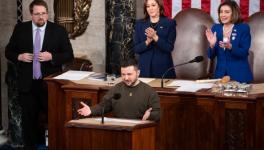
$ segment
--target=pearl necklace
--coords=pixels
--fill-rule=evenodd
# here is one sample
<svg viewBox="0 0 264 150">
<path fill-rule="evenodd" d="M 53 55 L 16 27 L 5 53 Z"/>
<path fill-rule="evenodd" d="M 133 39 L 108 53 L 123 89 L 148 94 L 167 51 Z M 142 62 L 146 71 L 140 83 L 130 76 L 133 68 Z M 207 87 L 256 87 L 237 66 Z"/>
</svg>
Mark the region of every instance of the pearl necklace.
<svg viewBox="0 0 264 150">
<path fill-rule="evenodd" d="M 226 36 L 229 34 L 230 34 L 230 33 L 232 30 L 234 26 L 234 25 L 233 23 L 231 27 L 227 29 L 223 26 L 223 35 Z"/>
<path fill-rule="evenodd" d="M 231 34 L 230 33 L 232 30 L 234 26 L 234 24 L 232 24 L 232 25 L 227 31 L 223 25 L 223 42 L 226 42 L 224 43 L 228 42 L 229 38 Z"/>
</svg>

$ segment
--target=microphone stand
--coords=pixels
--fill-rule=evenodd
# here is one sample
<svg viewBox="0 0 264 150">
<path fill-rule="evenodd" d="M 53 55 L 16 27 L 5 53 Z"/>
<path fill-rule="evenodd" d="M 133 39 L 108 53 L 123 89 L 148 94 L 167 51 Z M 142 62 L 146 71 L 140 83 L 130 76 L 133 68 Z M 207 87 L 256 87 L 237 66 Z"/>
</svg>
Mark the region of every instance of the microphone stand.
<svg viewBox="0 0 264 150">
<path fill-rule="evenodd" d="M 162 75 L 161 82 L 161 88 L 165 87 L 164 86 L 164 82 L 163 81 L 164 77 L 168 72 L 176 67 L 184 65 L 190 63 L 190 62 L 191 61 L 187 62 L 175 65 L 176 66 L 171 67 L 165 71 L 166 72 Z"/>
<path fill-rule="evenodd" d="M 161 82 L 161 88 L 165 87 L 164 86 L 163 83 L 164 85 L 163 80 L 164 77 L 168 72 L 169 71 L 179 66 L 181 66 L 187 64 L 196 62 L 197 63 L 203 61 L 203 56 L 196 56 L 195 58 L 187 62 L 176 65 L 172 67 L 171 67 L 165 71 L 166 72 L 162 75 Z"/>
<path fill-rule="evenodd" d="M 101 117 L 101 124 L 104 124 L 104 108 L 103 106 L 102 110 L 101 114 L 102 112 Z"/>
<path fill-rule="evenodd" d="M 104 113 L 106 105 L 105 102 L 102 106 L 101 115 L 101 124 L 104 124 Z M 108 99 L 111 100 L 111 99 L 118 100 L 121 96 L 121 94 L 119 93 L 114 93 L 114 95 Z"/>
</svg>

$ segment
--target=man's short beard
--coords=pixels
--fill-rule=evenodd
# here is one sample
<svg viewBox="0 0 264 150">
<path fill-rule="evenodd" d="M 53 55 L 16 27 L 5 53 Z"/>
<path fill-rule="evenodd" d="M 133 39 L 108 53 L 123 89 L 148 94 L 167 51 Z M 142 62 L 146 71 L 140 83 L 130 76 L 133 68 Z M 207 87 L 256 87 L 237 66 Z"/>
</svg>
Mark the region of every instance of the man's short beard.
<svg viewBox="0 0 264 150">
<path fill-rule="evenodd" d="M 40 23 L 37 22 L 35 23 L 37 27 L 41 27 L 45 25 L 45 21 L 43 19 L 43 24 L 42 22 Z"/>
<path fill-rule="evenodd" d="M 44 24 L 41 24 L 37 23 L 36 25 L 37 27 L 41 27 L 44 26 L 45 22 Z"/>
<path fill-rule="evenodd" d="M 137 79 L 129 85 L 126 84 L 127 86 L 132 87 L 137 83 L 138 79 Z"/>
</svg>

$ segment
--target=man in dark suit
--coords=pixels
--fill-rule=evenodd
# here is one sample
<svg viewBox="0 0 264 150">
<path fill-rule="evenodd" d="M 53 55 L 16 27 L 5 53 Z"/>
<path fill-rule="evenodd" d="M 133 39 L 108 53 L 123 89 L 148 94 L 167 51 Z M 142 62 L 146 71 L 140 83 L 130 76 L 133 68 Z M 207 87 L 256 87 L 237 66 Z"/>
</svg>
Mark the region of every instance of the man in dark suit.
<svg viewBox="0 0 264 150">
<path fill-rule="evenodd" d="M 34 0 L 29 7 L 32 20 L 27 22 L 17 24 L 14 29 L 13 33 L 7 46 L 6 47 L 5 54 L 7 59 L 16 65 L 18 72 L 18 83 L 19 99 L 22 109 L 22 124 L 24 145 L 26 150 L 36 149 L 37 144 L 39 144 L 38 137 L 39 134 L 43 135 L 42 141 L 44 142 L 44 132 L 40 133 L 37 128 L 38 116 L 40 111 L 44 113 L 47 117 L 47 107 L 48 100 L 47 85 L 43 79 L 45 77 L 56 72 L 61 71 L 62 65 L 73 60 L 73 50 L 66 31 L 64 28 L 54 23 L 48 21 L 48 10 L 47 3 L 42 0 Z"/>
</svg>

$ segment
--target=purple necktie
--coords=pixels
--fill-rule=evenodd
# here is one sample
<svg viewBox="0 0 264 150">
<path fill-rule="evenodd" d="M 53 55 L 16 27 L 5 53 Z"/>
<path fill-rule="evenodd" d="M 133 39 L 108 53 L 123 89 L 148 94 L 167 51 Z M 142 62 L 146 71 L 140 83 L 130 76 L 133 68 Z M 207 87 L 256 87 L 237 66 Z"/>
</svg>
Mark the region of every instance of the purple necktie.
<svg viewBox="0 0 264 150">
<path fill-rule="evenodd" d="M 34 49 L 33 64 L 33 79 L 40 79 L 42 75 L 41 74 L 41 68 L 40 63 L 38 59 L 38 57 L 41 47 L 41 40 L 40 31 L 41 31 L 38 27 L 36 30 L 34 45 Z"/>
</svg>

